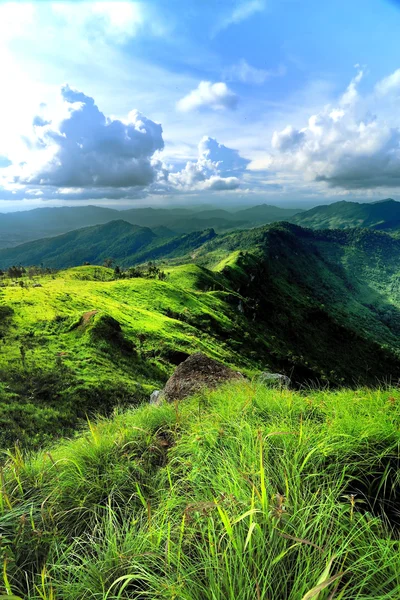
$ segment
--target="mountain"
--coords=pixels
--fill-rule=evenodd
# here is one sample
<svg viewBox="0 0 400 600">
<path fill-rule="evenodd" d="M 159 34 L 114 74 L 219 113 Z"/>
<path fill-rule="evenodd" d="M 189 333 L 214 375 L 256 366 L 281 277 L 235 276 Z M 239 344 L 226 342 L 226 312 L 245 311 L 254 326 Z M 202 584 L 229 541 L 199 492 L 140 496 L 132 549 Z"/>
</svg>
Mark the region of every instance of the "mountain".
<svg viewBox="0 0 400 600">
<path fill-rule="evenodd" d="M 362 203 L 342 201 L 328 205 L 318 206 L 287 219 L 296 224 L 314 229 L 343 229 L 353 227 L 367 227 L 379 230 L 395 230 L 400 228 L 400 202 L 397 202 L 392 199 L 387 199 L 372 203 Z"/>
<path fill-rule="evenodd" d="M 116 258 L 121 259 L 131 256 L 155 240 L 157 236 L 149 228 L 143 228 L 118 220 L 104 224 L 80 229 L 58 236 L 27 243 L 13 248 L 0 250 L 0 264 L 2 268 L 6 268 L 13 264 L 32 265 L 38 265 L 42 264 L 47 267 L 59 268 L 79 265 L 86 262 L 100 264 L 107 258 Z"/>
<path fill-rule="evenodd" d="M 378 377 L 382 379 L 399 377 L 400 336 L 400 241 L 387 234 L 363 229 L 315 232 L 286 223 L 219 236 L 198 249 L 195 256 L 196 263 L 222 273 L 230 281 L 228 285 L 244 298 L 239 308 L 251 323 L 256 323 L 259 330 L 259 339 L 270 347 L 270 352 L 278 361 L 277 368 L 289 370 L 293 370 L 297 377 L 314 379 L 316 375 L 333 383 L 365 381 Z"/>
<path fill-rule="evenodd" d="M 0 248 L 13 247 L 22 243 L 62 234 L 80 228 L 102 224 L 115 220 L 123 220 L 134 225 L 154 229 L 167 228 L 176 233 L 189 233 L 209 228 L 222 232 L 234 229 L 251 227 L 289 218 L 298 211 L 291 209 L 283 209 L 267 205 L 263 205 L 235 212 L 206 206 L 186 208 L 179 207 L 173 208 L 137 208 L 125 210 L 118 210 L 94 206 L 51 208 L 43 208 L 13 213 L 0 214 Z"/>
<path fill-rule="evenodd" d="M 252 226 L 256 226 L 281 221 L 288 221 L 295 215 L 299 214 L 300 216 L 304 211 L 301 209 L 291 209 L 278 207 L 266 204 L 264 204 L 236 211 L 234 214 L 237 219 L 246 221 Z"/>
<path fill-rule="evenodd" d="M 43 208 L 4 214 L 0 214 L 0 247 L 11 247 L 29 241 L 61 234 L 75 229 L 104 223 L 121 218 L 118 210 L 93 206 L 84 206 L 82 207 L 57 207 Z"/>
<path fill-rule="evenodd" d="M 271 368 L 291 374 L 297 382 L 319 379 L 338 385 L 342 383 L 374 382 L 378 377 L 400 379 L 400 240 L 382 232 L 366 229 L 312 231 L 289 223 L 282 223 L 219 235 L 212 229 L 173 237 L 157 236 L 150 228 L 141 228 L 120 220 L 0 251 L 0 268 L 18 263 L 63 268 L 86 263 L 102 265 L 105 259 L 112 258 L 122 267 L 158 260 L 167 274 L 177 265 L 184 267 L 194 263 L 215 283 L 205 285 L 213 290 L 214 302 L 223 289 L 224 311 L 235 311 L 239 319 L 241 336 L 229 340 L 230 347 L 240 353 L 246 337 L 256 344 L 248 356 L 257 363 L 261 359 Z"/>
<path fill-rule="evenodd" d="M 5 269 L 13 265 L 40 265 L 58 269 L 81 265 L 85 263 L 100 265 L 107 259 L 111 258 L 121 266 L 130 266 L 139 262 L 182 255 L 196 248 L 212 238 L 216 233 L 212 230 L 183 235 L 178 235 L 164 228 L 158 229 L 158 234 L 147 227 L 139 227 L 121 220 L 117 220 L 101 225 L 75 230 L 60 236 L 38 240 L 10 248 L 0 250 L 0 268 Z"/>
</svg>

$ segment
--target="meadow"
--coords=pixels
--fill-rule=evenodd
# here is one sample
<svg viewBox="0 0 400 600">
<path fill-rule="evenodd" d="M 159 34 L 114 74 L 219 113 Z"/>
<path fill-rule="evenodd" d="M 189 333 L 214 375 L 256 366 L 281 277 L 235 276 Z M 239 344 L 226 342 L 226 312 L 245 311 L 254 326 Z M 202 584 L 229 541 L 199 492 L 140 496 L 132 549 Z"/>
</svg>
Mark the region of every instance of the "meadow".
<svg viewBox="0 0 400 600">
<path fill-rule="evenodd" d="M 214 238 L 182 257 L 130 268 L 86 265 L 59 271 L 42 269 L 2 275 L 0 291 L 0 510 L 0 600 L 140 600 L 144 598 L 178 600 L 388 600 L 400 597 L 400 392 L 396 380 L 400 377 L 397 242 L 380 233 L 312 232 L 286 224 Z M 197 350 L 244 373 L 244 380 L 200 393 L 179 403 L 148 405 L 150 392 L 163 386 L 178 364 Z M 291 390 L 261 385 L 260 371 L 284 372 L 292 378 Z"/>
<path fill-rule="evenodd" d="M 1 548 L 3 569 L 0 580 L 4 597 L 37 600 L 105 600 L 155 598 L 191 600 L 312 600 L 398 599 L 400 587 L 399 441 L 400 393 L 398 389 L 293 392 L 268 388 L 252 382 L 240 382 L 199 394 L 181 404 L 146 405 L 89 422 L 83 432 L 42 452 L 25 455 L 17 448 L 6 452 L 1 478 Z"/>
<path fill-rule="evenodd" d="M 257 363 L 249 353 L 255 354 L 256 342 L 246 341 L 243 332 L 242 318 L 226 299 L 232 297 L 232 292 L 223 288 L 223 277 L 193 265 L 169 267 L 167 281 L 151 278 L 115 279 L 113 269 L 88 266 L 31 278 L 24 276 L 15 281 L 4 278 L 0 293 L 0 309 L 2 313 L 0 328 L 0 447 L 10 447 L 17 441 L 27 449 L 42 446 L 55 437 L 71 434 L 77 425 L 94 414 L 109 414 L 115 406 L 135 406 L 149 397 L 151 391 L 162 386 L 179 362 L 195 351 L 200 351 L 250 373 Z"/>
</svg>

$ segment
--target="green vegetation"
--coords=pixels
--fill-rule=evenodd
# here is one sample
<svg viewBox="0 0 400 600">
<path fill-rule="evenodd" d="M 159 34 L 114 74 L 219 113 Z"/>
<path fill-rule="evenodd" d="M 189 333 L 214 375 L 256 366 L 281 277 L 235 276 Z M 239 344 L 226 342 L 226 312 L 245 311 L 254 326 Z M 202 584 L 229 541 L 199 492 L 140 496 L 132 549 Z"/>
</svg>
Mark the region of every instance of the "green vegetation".
<svg viewBox="0 0 400 600">
<path fill-rule="evenodd" d="M 179 600 L 301 600 L 337 598 L 342 600 L 397 599 L 400 587 L 399 517 L 399 446 L 400 394 L 398 390 L 319 391 L 298 393 L 264 388 L 254 384 L 238 382 L 195 397 L 178 405 L 145 406 L 94 422 L 75 439 L 57 444 L 47 452 L 26 457 L 18 450 L 7 452 L 1 480 L 0 530 L 3 570 L 0 576 L 0 592 L 30 600 L 125 599 L 160 598 Z"/>
<path fill-rule="evenodd" d="M 398 506 L 400 479 L 400 392 L 395 385 L 400 378 L 400 239 L 368 229 L 312 231 L 287 223 L 220 235 L 211 230 L 177 236 L 163 226 L 155 230 L 118 220 L 0 252 L 0 443 L 3 458 L 0 473 L 0 598 L 31 600 L 103 600 L 161 598 L 173 600 L 396 600 L 400 593 L 400 512 Z M 176 365 L 198 350 L 244 373 L 248 378 L 175 404 L 148 405 L 149 393 L 162 387 Z M 288 374 L 297 392 L 264 387 L 256 373 L 267 370 Z"/>
<path fill-rule="evenodd" d="M 301 209 L 286 209 L 263 204 L 246 209 L 224 210 L 208 206 L 163 209 L 159 208 L 145 208 L 122 210 L 118 210 L 96 206 L 44 208 L 5 214 L 0 214 L 0 248 L 6 248 L 47 237 L 56 236 L 78 229 L 107 223 L 117 220 L 123 220 L 128 223 L 141 227 L 150 228 L 160 237 L 173 237 L 179 234 L 185 234 L 211 228 L 221 231 L 257 226 L 290 218 L 295 214 L 299 213 Z"/>
<path fill-rule="evenodd" d="M 182 255 L 200 246 L 215 236 L 215 232 L 211 230 L 178 236 L 174 234 L 165 236 L 165 231 L 161 231 L 158 235 L 150 229 L 135 226 L 121 220 L 101 225 L 75 230 L 60 236 L 33 241 L 13 248 L 0 250 L 0 264 L 3 269 L 9 268 L 14 265 L 42 265 L 48 268 L 66 268 L 86 264 L 93 264 L 100 265 L 115 262 L 126 267 L 142 262 L 159 258 L 169 258 Z"/>
<path fill-rule="evenodd" d="M 115 406 L 141 403 L 155 388 L 161 387 L 177 364 L 193 352 L 201 351 L 246 373 L 268 370 L 282 372 L 290 376 L 295 384 L 371 385 L 400 379 L 400 241 L 388 235 L 365 229 L 313 232 L 288 223 L 224 235 L 187 234 L 176 247 L 173 240 L 165 242 L 173 259 L 128 267 L 100 256 L 110 267 L 88 265 L 57 272 L 42 268 L 12 268 L 2 277 L 0 291 L 1 322 L 0 327 L 0 446 L 8 447 L 18 440 L 24 445 L 37 447 L 57 436 L 69 435 L 80 422 L 95 413 L 109 414 Z M 106 242 L 122 249 L 133 231 L 142 235 L 142 230 L 120 221 L 101 226 Z M 101 245 L 101 239 L 90 228 L 89 237 Z M 72 233 L 87 241 L 86 229 Z M 123 231 L 121 240 L 114 234 Z"/>
<path fill-rule="evenodd" d="M 302 226 L 314 229 L 345 229 L 355 227 L 367 227 L 379 230 L 398 230 L 400 227 L 400 203 L 391 199 L 387 199 L 378 202 L 362 203 L 342 201 L 327 205 L 318 206 L 287 219 L 292 222 Z"/>
<path fill-rule="evenodd" d="M 221 291 L 223 278 L 194 265 L 169 268 L 168 275 L 152 266 L 158 274 L 156 278 L 143 269 L 140 277 L 122 278 L 123 272 L 116 277 L 113 268 L 85 266 L 54 274 L 19 278 L 16 284 L 11 280 L 4 278 L 0 293 L 1 322 L 0 327 L 0 447 L 11 446 L 17 439 L 25 447 L 36 447 L 56 436 L 68 435 L 86 415 L 97 413 L 108 414 L 115 405 L 137 404 L 147 398 L 153 389 L 162 386 L 176 365 L 191 353 L 199 350 L 246 371 L 261 367 L 267 351 L 256 353 L 257 342 L 249 336 L 244 340 L 244 320 L 230 304 L 231 293 Z M 162 272 L 165 282 L 158 277 Z"/>
</svg>

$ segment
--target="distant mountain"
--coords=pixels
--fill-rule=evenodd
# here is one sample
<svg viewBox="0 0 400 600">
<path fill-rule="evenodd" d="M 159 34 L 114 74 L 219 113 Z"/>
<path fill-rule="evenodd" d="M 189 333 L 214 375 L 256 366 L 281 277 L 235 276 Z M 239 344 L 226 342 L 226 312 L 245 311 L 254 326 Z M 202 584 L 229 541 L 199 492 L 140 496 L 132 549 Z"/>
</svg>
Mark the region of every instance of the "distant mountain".
<svg viewBox="0 0 400 600">
<path fill-rule="evenodd" d="M 305 211 L 298 209 L 283 208 L 265 204 L 263 204 L 240 210 L 234 213 L 234 216 L 238 219 L 242 219 L 254 226 L 289 220 L 294 215 L 301 214 Z"/>
<path fill-rule="evenodd" d="M 152 229 L 167 228 L 173 232 L 182 234 L 212 228 L 220 232 L 241 228 L 248 228 L 281 220 L 286 220 L 299 211 L 292 209 L 284 209 L 267 205 L 262 205 L 236 212 L 208 206 L 185 208 L 181 207 L 171 208 L 135 208 L 121 211 L 113 209 L 94 206 L 51 208 L 44 208 L 5 214 L 0 214 L 0 248 L 12 247 L 30 241 L 58 235 L 81 228 L 105 223 L 115 220 L 121 220 L 142 227 L 148 227 Z"/>
<path fill-rule="evenodd" d="M 11 247 L 28 241 L 57 235 L 80 228 L 104 223 L 121 218 L 119 211 L 112 209 L 89 205 L 81 207 L 50 207 L 4 214 L 0 214 L 0 247 Z"/>
<path fill-rule="evenodd" d="M 159 231 L 159 235 L 147 227 L 139 227 L 121 220 L 116 220 L 105 224 L 76 230 L 59 236 L 33 241 L 15 247 L 0 250 L 0 268 L 5 269 L 12 265 L 40 265 L 53 268 L 66 268 L 87 263 L 101 265 L 106 259 L 111 258 L 121 266 L 130 266 L 139 262 L 182 255 L 200 246 L 211 239 L 217 234 L 212 230 L 182 235 L 178 235 L 163 228 Z"/>
<path fill-rule="evenodd" d="M 400 203 L 392 199 L 387 199 L 372 203 L 362 203 L 342 201 L 328 205 L 318 206 L 296 215 L 288 220 L 293 223 L 306 227 L 314 229 L 343 229 L 353 227 L 367 227 L 379 230 L 395 230 L 400 228 Z"/>
</svg>

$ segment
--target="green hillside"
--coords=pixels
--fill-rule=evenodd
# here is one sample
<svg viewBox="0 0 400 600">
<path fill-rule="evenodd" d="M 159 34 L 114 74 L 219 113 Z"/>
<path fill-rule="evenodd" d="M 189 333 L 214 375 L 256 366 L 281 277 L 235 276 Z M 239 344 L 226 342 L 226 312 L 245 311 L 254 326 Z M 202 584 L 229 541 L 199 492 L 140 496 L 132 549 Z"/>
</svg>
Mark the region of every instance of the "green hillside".
<svg viewBox="0 0 400 600">
<path fill-rule="evenodd" d="M 204 206 L 185 208 L 181 207 L 171 208 L 136 208 L 124 210 L 119 210 L 95 206 L 72 207 L 59 207 L 43 208 L 4 214 L 0 214 L 0 248 L 6 248 L 13 247 L 26 242 L 59 235 L 78 229 L 107 223 L 111 221 L 122 220 L 133 225 L 155 229 L 167 228 L 174 234 L 184 234 L 205 229 L 211 228 L 221 231 L 257 226 L 281 220 L 288 219 L 301 210 L 299 209 L 287 209 L 264 204 L 242 210 L 227 210 L 219 208 Z"/>
<path fill-rule="evenodd" d="M 0 592 L 26 600 L 133 599 L 158 598 L 180 600 L 312 600 L 397 599 L 400 587 L 399 514 L 398 495 L 400 394 L 397 389 L 293 393 L 241 382 L 227 385 L 212 393 L 203 393 L 180 404 L 149 405 L 115 415 L 113 419 L 93 422 L 76 438 L 57 444 L 49 451 L 25 457 L 19 448 L 6 454 L 2 471 L 0 520 L 2 571 L 0 575 Z"/>
<path fill-rule="evenodd" d="M 399 539 L 400 397 L 400 239 L 368 229 L 314 231 L 287 223 L 223 234 L 210 230 L 172 237 L 169 233 L 115 221 L 0 252 L 36 252 L 56 264 L 86 260 L 101 263 L 51 271 L 50 266 L 5 272 L 0 279 L 0 519 L 0 597 L 9 600 L 109 600 L 159 598 L 174 600 L 334 600 L 397 600 L 400 583 Z M 243 373 L 246 378 L 182 401 L 153 407 L 148 401 L 151 391 L 162 388 L 176 366 L 197 350 Z M 292 390 L 262 386 L 260 371 L 282 372 L 291 378 Z M 109 257 L 119 258 L 115 268 L 100 266 Z"/>
<path fill-rule="evenodd" d="M 167 249 L 171 260 L 160 262 L 161 268 L 108 269 L 100 266 L 79 267 L 51 274 L 33 269 L 17 279 L 5 276 L 0 287 L 0 308 L 2 312 L 0 355 L 1 432 L 0 445 L 9 445 L 18 439 L 35 446 L 57 435 L 68 433 L 87 415 L 96 412 L 108 413 L 115 405 L 141 402 L 155 388 L 162 386 L 174 366 L 197 349 L 247 373 L 269 370 L 285 373 L 292 378 L 294 385 L 323 384 L 353 386 L 397 381 L 400 377 L 400 241 L 388 235 L 367 230 L 313 232 L 288 223 L 219 236 L 214 233 L 191 234 L 165 241 L 162 247 L 153 246 L 155 237 L 151 230 L 138 228 L 120 221 L 103 226 L 106 231 L 111 227 L 124 234 L 120 240 L 115 234 L 106 240 L 116 249 L 144 234 L 150 238 L 148 254 L 133 254 L 134 260 L 154 258 L 160 248 Z M 85 229 L 61 237 L 86 234 Z M 94 236 L 100 248 L 104 237 Z M 88 233 L 92 236 L 99 229 L 91 228 Z"/>
<path fill-rule="evenodd" d="M 113 270 L 100 267 L 82 267 L 52 275 L 21 278 L 20 285 L 13 285 L 11 280 L 5 280 L 0 291 L 0 309 L 2 313 L 0 355 L 0 446 L 12 445 L 17 439 L 32 446 L 52 437 L 70 432 L 80 420 L 95 412 L 108 413 L 115 405 L 141 402 L 155 388 L 162 386 L 170 374 L 173 367 L 193 352 L 199 350 L 244 370 L 262 368 L 268 353 L 248 332 L 245 318 L 240 316 L 231 302 L 232 292 L 223 291 L 224 278 L 193 265 L 170 268 L 167 281 L 142 277 L 126 280 L 113 280 Z"/>
<path fill-rule="evenodd" d="M 71 230 L 104 223 L 121 218 L 118 210 L 94 206 L 85 206 L 83 207 L 58 207 L 42 208 L 25 211 L 20 211 L 12 213 L 0 213 L 0 247 L 12 247 L 25 242 L 61 234 Z"/>
<path fill-rule="evenodd" d="M 51 268 L 65 268 L 82 265 L 86 263 L 101 265 L 108 259 L 112 259 L 122 266 L 129 266 L 145 260 L 151 260 L 161 257 L 166 258 L 184 254 L 190 250 L 198 247 L 215 235 L 213 230 L 182 235 L 178 235 L 165 228 L 159 228 L 157 232 L 145 227 L 139 227 L 118 219 L 102 225 L 75 230 L 63 235 L 30 242 L 15 247 L 0 250 L 0 268 L 5 269 L 13 265 L 41 265 Z"/>
<path fill-rule="evenodd" d="M 397 230 L 400 226 L 400 203 L 390 199 L 369 203 L 363 203 L 343 201 L 338 202 L 327 205 L 318 206 L 289 218 L 287 220 L 307 228 L 318 229 L 343 229 L 355 227 L 368 227 L 379 230 Z"/>
</svg>

